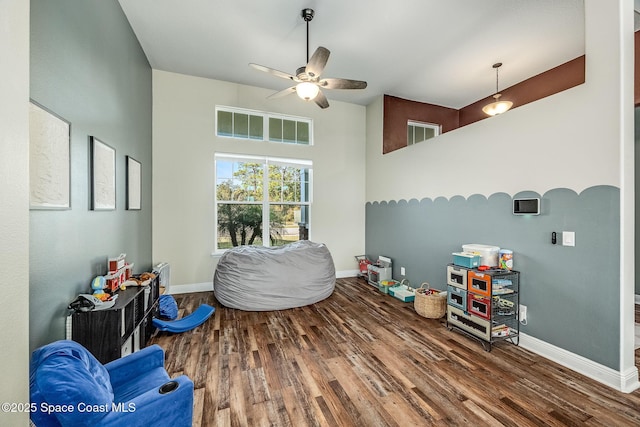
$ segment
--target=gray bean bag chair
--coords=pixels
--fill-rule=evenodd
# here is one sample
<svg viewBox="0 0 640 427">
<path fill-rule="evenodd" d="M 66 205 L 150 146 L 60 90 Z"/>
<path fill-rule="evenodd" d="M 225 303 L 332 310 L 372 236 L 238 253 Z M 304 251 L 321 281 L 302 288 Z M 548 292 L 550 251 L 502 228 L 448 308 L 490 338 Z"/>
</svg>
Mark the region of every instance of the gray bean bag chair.
<svg viewBox="0 0 640 427">
<path fill-rule="evenodd" d="M 278 247 L 240 246 L 227 250 L 219 260 L 214 276 L 214 291 L 216 299 L 224 306 L 248 311 L 265 311 L 285 309 L 304 306 L 318 302 L 330 296 L 335 288 L 335 268 L 331 254 L 325 245 L 303 240 Z"/>
</svg>

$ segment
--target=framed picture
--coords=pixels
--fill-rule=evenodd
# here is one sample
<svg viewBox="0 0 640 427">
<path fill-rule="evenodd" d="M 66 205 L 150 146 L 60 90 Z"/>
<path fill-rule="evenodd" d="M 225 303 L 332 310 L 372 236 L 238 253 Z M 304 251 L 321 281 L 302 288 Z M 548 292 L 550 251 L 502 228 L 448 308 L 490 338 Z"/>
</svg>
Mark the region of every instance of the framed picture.
<svg viewBox="0 0 640 427">
<path fill-rule="evenodd" d="M 98 139 L 94 136 L 90 137 L 91 151 L 91 210 L 114 210 L 116 207 L 116 165 L 115 161 L 116 157 L 116 150 Z"/>
<path fill-rule="evenodd" d="M 126 210 L 141 210 L 141 163 L 129 156 L 126 156 L 127 174 L 127 201 Z"/>
<path fill-rule="evenodd" d="M 70 209 L 70 135 L 71 127 L 70 123 L 32 100 L 29 107 L 30 140 L 29 145 L 29 173 L 30 209 Z"/>
</svg>

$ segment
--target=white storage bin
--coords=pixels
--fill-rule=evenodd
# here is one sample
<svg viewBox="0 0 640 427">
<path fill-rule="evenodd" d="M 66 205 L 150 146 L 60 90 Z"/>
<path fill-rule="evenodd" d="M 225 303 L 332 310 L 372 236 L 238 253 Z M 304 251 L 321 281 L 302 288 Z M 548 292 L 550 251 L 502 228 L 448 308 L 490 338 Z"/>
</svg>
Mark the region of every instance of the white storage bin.
<svg viewBox="0 0 640 427">
<path fill-rule="evenodd" d="M 462 246 L 464 252 L 478 253 L 481 257 L 480 261 L 480 265 L 483 265 L 491 267 L 498 267 L 498 257 L 500 249 L 499 247 L 495 246 L 480 244 L 466 244 Z"/>
</svg>

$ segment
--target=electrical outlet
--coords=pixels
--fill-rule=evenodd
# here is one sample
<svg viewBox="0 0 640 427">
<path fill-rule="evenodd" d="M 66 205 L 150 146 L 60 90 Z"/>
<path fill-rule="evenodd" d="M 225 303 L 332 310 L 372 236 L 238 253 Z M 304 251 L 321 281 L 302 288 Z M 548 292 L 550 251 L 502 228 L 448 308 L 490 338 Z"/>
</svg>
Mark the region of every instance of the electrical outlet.
<svg viewBox="0 0 640 427">
<path fill-rule="evenodd" d="M 526 322 L 527 320 L 527 306 L 523 305 L 519 305 L 519 321 L 522 322 Z"/>
<path fill-rule="evenodd" d="M 405 276 L 406 270 L 405 272 L 405 267 L 401 267 L 400 270 L 400 274 L 403 276 Z"/>
</svg>

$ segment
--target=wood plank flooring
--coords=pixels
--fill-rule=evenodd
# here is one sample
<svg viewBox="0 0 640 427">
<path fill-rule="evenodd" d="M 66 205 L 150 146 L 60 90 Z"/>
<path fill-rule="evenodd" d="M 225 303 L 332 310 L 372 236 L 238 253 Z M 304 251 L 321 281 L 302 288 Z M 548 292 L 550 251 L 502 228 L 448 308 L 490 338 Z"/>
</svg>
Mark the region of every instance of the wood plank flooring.
<svg viewBox="0 0 640 427">
<path fill-rule="evenodd" d="M 312 306 L 273 312 L 247 312 L 221 307 L 211 292 L 175 295 L 182 315 L 190 313 L 203 302 L 217 307 L 214 316 L 196 329 L 179 335 L 160 333 L 151 340 L 165 348 L 167 369 L 172 377 L 184 373 L 195 382 L 194 425 L 199 426 L 481 426 L 640 426 L 640 390 L 630 394 L 621 393 L 509 343 L 499 343 L 486 353 L 478 342 L 462 334 L 447 330 L 443 320 L 425 319 L 416 314 L 411 303 L 403 303 L 379 292 L 360 279 L 337 279 L 336 292 L 329 298 Z"/>
</svg>

